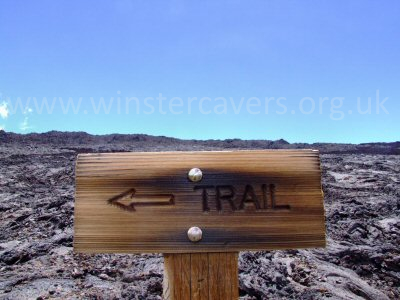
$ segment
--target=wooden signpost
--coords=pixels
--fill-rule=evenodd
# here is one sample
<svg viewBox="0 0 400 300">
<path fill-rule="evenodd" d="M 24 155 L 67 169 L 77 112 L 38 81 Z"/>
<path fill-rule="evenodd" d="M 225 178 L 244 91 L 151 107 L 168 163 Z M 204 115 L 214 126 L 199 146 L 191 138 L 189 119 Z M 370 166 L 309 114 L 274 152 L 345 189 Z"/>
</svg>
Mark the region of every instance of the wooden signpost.
<svg viewBox="0 0 400 300">
<path fill-rule="evenodd" d="M 164 253 L 165 260 L 164 283 L 164 299 L 238 299 L 238 251 L 325 247 L 325 223 L 319 152 L 312 150 L 268 150 L 262 151 L 131 153 L 86 154 L 78 156 L 76 172 L 75 235 L 74 243 L 75 251 L 86 253 Z"/>
</svg>

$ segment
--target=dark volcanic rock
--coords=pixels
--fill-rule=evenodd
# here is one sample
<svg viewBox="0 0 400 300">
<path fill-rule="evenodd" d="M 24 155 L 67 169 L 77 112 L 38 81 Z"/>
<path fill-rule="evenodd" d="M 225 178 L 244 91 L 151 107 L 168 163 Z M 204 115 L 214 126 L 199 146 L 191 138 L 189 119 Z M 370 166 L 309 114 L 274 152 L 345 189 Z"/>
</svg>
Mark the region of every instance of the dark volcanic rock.
<svg viewBox="0 0 400 300">
<path fill-rule="evenodd" d="M 262 140 L 243 140 L 239 139 L 217 140 L 182 140 L 161 136 L 153 136 L 142 134 L 123 134 L 93 135 L 83 132 L 63 132 L 53 131 L 45 133 L 34 133 L 23 135 L 6 132 L 0 129 L 0 142 L 3 144 L 16 144 L 34 149 L 45 147 L 50 144 L 62 149 L 74 151 L 80 153 L 98 151 L 106 152 L 121 151 L 131 151 L 170 150 L 201 149 L 205 148 L 210 149 L 243 149 L 247 148 L 258 149 L 317 149 L 326 154 L 344 153 L 353 154 L 384 154 L 391 155 L 400 154 L 400 142 L 388 143 L 367 143 L 358 145 L 352 144 L 317 143 L 313 144 L 299 143 L 291 144 L 282 139 L 276 141 Z"/>
<path fill-rule="evenodd" d="M 95 136 L 84 133 L 52 133 L 21 135 L 0 131 L 0 299 L 161 299 L 162 292 L 163 260 L 160 255 L 79 255 L 73 253 L 74 169 L 76 154 L 84 152 L 145 151 L 248 149 L 311 148 L 322 150 L 323 187 L 325 195 L 328 243 L 327 249 L 262 252 L 245 252 L 240 254 L 240 294 L 243 299 L 400 299 L 400 155 L 400 143 L 351 145 L 323 144 L 290 144 L 283 140 L 275 141 L 245 141 L 237 139 L 221 141 L 193 141 L 143 135 L 117 135 Z"/>
</svg>

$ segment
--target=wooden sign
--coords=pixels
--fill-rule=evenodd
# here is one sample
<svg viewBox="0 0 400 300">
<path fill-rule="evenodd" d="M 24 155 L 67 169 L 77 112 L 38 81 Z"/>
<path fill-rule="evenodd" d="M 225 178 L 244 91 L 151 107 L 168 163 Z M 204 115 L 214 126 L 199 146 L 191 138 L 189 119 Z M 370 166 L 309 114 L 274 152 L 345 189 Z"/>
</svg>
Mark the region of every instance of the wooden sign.
<svg viewBox="0 0 400 300">
<path fill-rule="evenodd" d="M 122 153 L 92 154 L 78 155 L 76 171 L 75 236 L 74 244 L 76 252 L 97 253 L 139 253 L 148 252 L 171 253 L 232 252 L 247 250 L 258 250 L 325 247 L 325 224 L 319 153 L 313 150 L 269 150 L 263 151 L 205 152 Z"/>
</svg>

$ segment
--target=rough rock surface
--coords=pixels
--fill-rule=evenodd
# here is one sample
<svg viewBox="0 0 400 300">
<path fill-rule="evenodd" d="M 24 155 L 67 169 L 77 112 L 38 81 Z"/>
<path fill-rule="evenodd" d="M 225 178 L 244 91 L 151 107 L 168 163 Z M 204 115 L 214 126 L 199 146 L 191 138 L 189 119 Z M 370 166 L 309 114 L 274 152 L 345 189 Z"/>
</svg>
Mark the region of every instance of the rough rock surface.
<svg viewBox="0 0 400 300">
<path fill-rule="evenodd" d="M 240 256 L 240 294 L 242 299 L 400 299 L 400 155 L 400 143 L 353 145 L 321 144 L 289 144 L 284 141 L 184 141 L 163 137 L 153 137 L 142 135 L 123 135 L 93 136 L 82 133 L 65 133 L 53 132 L 45 134 L 18 135 L 0 132 L 0 299 L 162 299 L 163 259 L 158 255 L 78 255 L 73 252 L 74 166 L 77 153 L 86 152 L 196 150 L 292 148 L 317 148 L 322 151 L 323 187 L 325 193 L 328 245 L 327 249 L 262 252 L 243 252 Z"/>
</svg>

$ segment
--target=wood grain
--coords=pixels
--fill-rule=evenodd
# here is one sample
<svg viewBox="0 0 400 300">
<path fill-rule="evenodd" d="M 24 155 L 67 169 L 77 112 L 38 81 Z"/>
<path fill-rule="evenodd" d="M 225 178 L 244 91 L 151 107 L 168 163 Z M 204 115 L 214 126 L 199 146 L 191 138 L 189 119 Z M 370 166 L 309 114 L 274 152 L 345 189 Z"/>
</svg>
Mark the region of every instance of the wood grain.
<svg viewBox="0 0 400 300">
<path fill-rule="evenodd" d="M 209 299 L 209 283 L 208 270 L 209 272 L 208 258 L 209 254 L 205 253 L 198 254 L 191 254 L 191 292 L 192 300 L 204 300 Z"/>
<path fill-rule="evenodd" d="M 163 298 L 167 300 L 219 300 L 224 299 L 228 300 L 233 299 L 237 300 L 239 297 L 238 272 L 238 253 L 205 253 L 201 254 L 166 254 L 164 266 L 164 294 Z M 190 274 L 189 278 L 181 274 Z M 190 258 L 188 263 L 187 256 Z"/>
<path fill-rule="evenodd" d="M 78 156 L 76 170 L 75 232 L 74 244 L 76 252 L 97 253 L 138 253 L 147 252 L 170 253 L 231 252 L 247 250 L 258 250 L 325 247 L 325 224 L 319 153 L 313 150 L 266 150 L 260 151 L 125 153 L 87 154 Z M 203 230 L 203 240 L 198 243 L 191 243 L 187 237 L 187 230 L 195 225 Z M 195 167 L 200 168 L 205 176 L 200 183 L 191 183 L 187 177 L 189 170 Z"/>
<path fill-rule="evenodd" d="M 191 272 L 190 268 L 191 264 L 191 254 L 166 254 L 164 257 L 164 299 L 191 299 Z"/>
</svg>

